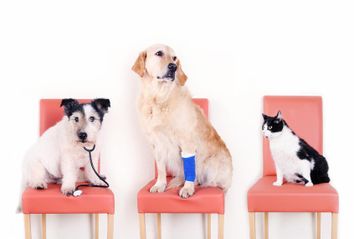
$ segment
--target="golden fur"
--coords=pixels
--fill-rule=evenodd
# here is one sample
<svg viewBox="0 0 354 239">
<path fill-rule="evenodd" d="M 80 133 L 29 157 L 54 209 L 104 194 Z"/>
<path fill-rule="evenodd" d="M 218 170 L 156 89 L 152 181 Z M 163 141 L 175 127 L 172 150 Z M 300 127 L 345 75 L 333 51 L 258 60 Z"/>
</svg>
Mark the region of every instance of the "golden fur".
<svg viewBox="0 0 354 239">
<path fill-rule="evenodd" d="M 168 188 L 184 185 L 180 192 L 180 196 L 185 198 L 194 194 L 194 183 L 184 182 L 184 177 L 183 166 L 181 158 L 181 153 L 196 153 L 196 182 L 202 186 L 215 186 L 220 187 L 226 190 L 230 187 L 232 176 L 232 162 L 230 153 L 225 144 L 204 115 L 200 107 L 193 103 L 192 99 L 188 91 L 184 85 L 187 79 L 187 77 L 182 70 L 180 60 L 176 58 L 174 51 L 170 47 L 163 45 L 153 45 L 140 54 L 132 68 L 142 78 L 142 84 L 141 93 L 138 102 L 138 107 L 142 126 L 152 146 L 153 151 L 158 171 L 158 178 L 156 184 L 149 190 L 152 192 L 163 192 L 166 188 L 167 183 L 166 178 L 166 168 L 175 178 L 168 184 Z M 175 80 L 161 78 L 167 71 L 168 63 L 175 63 L 177 66 L 176 76 Z M 163 51 L 163 56 L 156 56 L 157 51 Z"/>
</svg>

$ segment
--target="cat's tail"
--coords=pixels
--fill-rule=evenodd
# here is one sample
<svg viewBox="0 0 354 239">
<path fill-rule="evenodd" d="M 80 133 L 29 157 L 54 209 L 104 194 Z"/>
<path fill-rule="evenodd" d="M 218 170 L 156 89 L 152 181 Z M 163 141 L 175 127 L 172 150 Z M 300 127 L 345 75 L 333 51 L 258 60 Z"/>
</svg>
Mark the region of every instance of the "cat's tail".
<svg viewBox="0 0 354 239">
<path fill-rule="evenodd" d="M 324 174 L 326 175 L 317 175 L 313 177 L 312 178 L 313 185 L 314 184 L 329 183 L 330 182 L 330 178 L 329 178 L 328 174 Z"/>
</svg>

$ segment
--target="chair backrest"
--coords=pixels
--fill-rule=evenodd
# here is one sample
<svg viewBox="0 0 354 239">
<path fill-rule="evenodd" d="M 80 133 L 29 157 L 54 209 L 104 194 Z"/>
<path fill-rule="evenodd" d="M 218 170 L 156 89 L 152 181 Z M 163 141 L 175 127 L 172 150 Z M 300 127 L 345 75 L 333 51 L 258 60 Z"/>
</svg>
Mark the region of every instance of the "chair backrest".
<svg viewBox="0 0 354 239">
<path fill-rule="evenodd" d="M 323 132 L 322 109 L 322 98 L 318 96 L 264 96 L 263 102 L 264 112 L 265 114 L 273 116 L 280 110 L 282 112 L 282 116 L 289 126 L 298 136 L 302 138 L 319 152 L 322 153 L 323 149 Z M 268 140 L 263 138 L 263 175 L 265 176 L 276 175 L 275 167 L 270 152 Z"/>
<path fill-rule="evenodd" d="M 209 113 L 209 103 L 207 98 L 195 98 L 194 97 L 193 102 L 201 108 L 204 113 L 204 114 L 208 119 Z M 157 171 L 156 162 L 155 165 L 155 178 L 157 178 Z M 170 172 L 167 172 L 167 176 L 172 176 Z"/>
<path fill-rule="evenodd" d="M 53 126 L 58 122 L 61 120 L 64 115 L 64 110 L 61 106 L 60 108 L 61 100 L 62 99 L 41 99 L 40 102 L 40 121 L 39 134 L 41 135 L 49 128 Z M 91 101 L 87 99 L 80 99 L 79 102 L 81 103 L 85 103 Z"/>
</svg>

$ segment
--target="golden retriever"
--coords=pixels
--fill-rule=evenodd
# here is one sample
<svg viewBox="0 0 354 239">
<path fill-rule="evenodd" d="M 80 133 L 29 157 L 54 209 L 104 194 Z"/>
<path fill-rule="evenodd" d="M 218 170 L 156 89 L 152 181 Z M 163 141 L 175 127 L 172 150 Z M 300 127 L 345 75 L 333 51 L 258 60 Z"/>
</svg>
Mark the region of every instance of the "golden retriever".
<svg viewBox="0 0 354 239">
<path fill-rule="evenodd" d="M 157 167 L 158 175 L 156 183 L 150 190 L 150 192 L 163 192 L 166 188 L 170 188 L 185 185 L 179 190 L 179 195 L 184 198 L 188 198 L 194 194 L 196 184 L 203 186 L 216 186 L 226 190 L 230 188 L 232 177 L 232 161 L 230 153 L 225 144 L 206 118 L 203 113 L 200 107 L 193 103 L 191 96 L 184 84 L 188 78 L 182 70 L 180 61 L 172 49 L 165 45 L 154 45 L 141 52 L 132 68 L 141 78 L 142 87 L 140 96 L 138 100 L 138 109 L 142 126 L 152 147 Z M 187 155 L 194 154 L 196 158 L 196 178 L 195 182 L 184 181 L 184 177 L 183 162 L 181 158 L 183 154 Z M 167 171 L 171 173 L 174 177 L 167 187 Z"/>
</svg>

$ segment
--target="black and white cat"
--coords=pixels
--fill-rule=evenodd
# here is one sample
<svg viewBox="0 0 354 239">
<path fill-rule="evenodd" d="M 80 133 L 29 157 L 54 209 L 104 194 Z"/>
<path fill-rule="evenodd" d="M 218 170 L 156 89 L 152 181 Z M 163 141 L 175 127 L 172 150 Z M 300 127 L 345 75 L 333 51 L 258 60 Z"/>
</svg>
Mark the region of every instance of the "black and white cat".
<svg viewBox="0 0 354 239">
<path fill-rule="evenodd" d="M 320 154 L 304 140 L 296 135 L 289 127 L 282 117 L 280 110 L 275 117 L 268 116 L 263 114 L 264 121 L 262 129 L 265 137 L 269 139 L 270 151 L 276 167 L 277 180 L 272 184 L 275 186 L 282 186 L 284 177 L 288 182 L 295 183 L 305 184 L 305 186 L 310 187 L 315 184 L 326 183 L 330 181 L 328 174 L 328 164 L 325 158 Z"/>
</svg>

